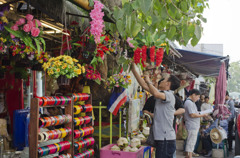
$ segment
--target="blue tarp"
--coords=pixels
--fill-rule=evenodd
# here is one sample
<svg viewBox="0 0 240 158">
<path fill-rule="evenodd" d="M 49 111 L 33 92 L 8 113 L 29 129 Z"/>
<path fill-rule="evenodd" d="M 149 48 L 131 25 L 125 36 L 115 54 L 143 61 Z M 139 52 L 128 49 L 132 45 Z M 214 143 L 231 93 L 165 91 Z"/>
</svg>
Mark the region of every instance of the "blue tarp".
<svg viewBox="0 0 240 158">
<path fill-rule="evenodd" d="M 183 56 L 180 58 L 176 58 L 175 61 L 177 64 L 181 65 L 186 68 L 191 72 L 194 74 L 198 75 L 207 76 L 218 76 L 221 65 L 221 60 L 225 61 L 226 65 L 226 70 L 228 70 L 228 63 L 229 61 L 228 56 L 224 57 L 225 56 L 219 56 L 211 54 L 193 51 L 185 50 L 181 49 L 177 49 L 177 51 Z"/>
</svg>

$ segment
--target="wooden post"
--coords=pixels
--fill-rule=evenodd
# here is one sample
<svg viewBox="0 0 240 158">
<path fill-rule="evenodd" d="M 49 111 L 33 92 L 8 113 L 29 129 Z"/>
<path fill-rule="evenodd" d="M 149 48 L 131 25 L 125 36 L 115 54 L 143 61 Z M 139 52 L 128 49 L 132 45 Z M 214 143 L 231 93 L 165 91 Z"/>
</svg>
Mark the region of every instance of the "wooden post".
<svg viewBox="0 0 240 158">
<path fill-rule="evenodd" d="M 71 102 L 71 103 L 65 107 L 65 115 L 68 114 L 70 114 L 72 117 L 72 122 L 70 122 L 66 124 L 65 123 L 65 128 L 68 127 L 72 129 L 72 131 L 71 135 L 67 135 L 64 139 L 66 141 L 71 141 L 72 145 L 71 145 L 70 149 L 66 150 L 65 153 L 70 153 L 72 156 L 73 158 L 74 152 L 74 148 L 73 150 L 74 146 L 74 135 L 73 137 L 74 133 L 73 120 L 73 108 L 74 102 L 72 97 Z"/>
<path fill-rule="evenodd" d="M 39 130 L 38 132 L 39 126 L 39 100 L 37 98 L 33 98 L 31 101 L 30 112 L 30 120 L 29 141 L 29 154 L 30 158 L 37 158 L 38 156 L 38 136 Z"/>
</svg>

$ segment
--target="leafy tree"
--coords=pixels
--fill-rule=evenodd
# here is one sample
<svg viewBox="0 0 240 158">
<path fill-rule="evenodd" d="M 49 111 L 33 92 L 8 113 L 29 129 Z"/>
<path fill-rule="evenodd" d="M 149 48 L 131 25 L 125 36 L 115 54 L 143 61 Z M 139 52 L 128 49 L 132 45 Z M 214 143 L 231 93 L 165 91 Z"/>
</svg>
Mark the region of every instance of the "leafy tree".
<svg viewBox="0 0 240 158">
<path fill-rule="evenodd" d="M 201 37 L 202 29 L 201 22 L 206 22 L 206 20 L 202 14 L 204 10 L 208 5 L 207 0 L 143 0 L 134 0 L 132 1 L 126 0 L 123 1 L 123 7 L 121 8 L 116 7 L 114 11 L 113 16 L 116 21 L 116 25 L 112 24 L 107 24 L 107 27 L 114 32 L 117 30 L 124 39 L 128 37 L 135 37 L 141 32 L 145 38 L 150 34 L 155 36 L 156 32 L 160 37 L 164 37 L 172 41 L 176 40 L 182 45 L 186 45 L 190 41 L 194 47 L 199 41 Z M 145 40 L 152 40 L 150 38 Z"/>
<path fill-rule="evenodd" d="M 239 92 L 240 90 L 240 72 L 239 74 L 240 70 L 240 61 L 236 61 L 238 62 L 232 62 L 230 65 L 229 72 L 231 77 L 230 78 L 229 80 L 228 78 L 228 83 L 227 88 L 229 92 Z"/>
</svg>

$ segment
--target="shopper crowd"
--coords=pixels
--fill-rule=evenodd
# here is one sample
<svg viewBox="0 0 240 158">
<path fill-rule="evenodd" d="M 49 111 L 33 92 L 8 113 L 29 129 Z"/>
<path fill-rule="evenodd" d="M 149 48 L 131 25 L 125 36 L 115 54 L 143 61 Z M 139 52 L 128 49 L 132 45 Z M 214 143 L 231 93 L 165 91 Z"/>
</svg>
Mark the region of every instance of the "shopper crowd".
<svg viewBox="0 0 240 158">
<path fill-rule="evenodd" d="M 150 115 L 153 119 L 152 127 L 154 139 L 156 144 L 155 149 L 156 150 L 155 155 L 156 158 L 171 158 L 176 157 L 176 132 L 181 132 L 184 130 L 176 130 L 178 129 L 176 125 L 182 124 L 183 129 L 187 131 L 187 136 L 184 147 L 185 151 L 184 153 L 187 158 L 197 157 L 201 154 L 208 157 L 212 156 L 212 149 L 218 145 L 221 149 L 223 145 L 224 138 L 223 141 L 219 136 L 219 131 L 214 130 L 219 130 L 227 134 L 228 150 L 231 151 L 232 149 L 233 129 L 235 113 L 234 102 L 229 96 L 229 92 L 226 92 L 226 100 L 223 107 L 225 111 L 230 111 L 224 113 L 219 117 L 220 110 L 209 102 L 209 96 L 201 95 L 199 90 L 195 89 L 189 90 L 188 96 L 184 96 L 185 100 L 182 100 L 178 93 L 174 94 L 174 91 L 180 87 L 180 81 L 175 75 L 167 75 L 163 76 L 156 86 L 150 79 L 148 75 L 140 76 L 137 72 L 134 63 L 132 66 L 132 71 L 138 82 L 142 88 L 148 91 L 152 96 L 149 97 L 146 102 L 143 109 L 143 113 Z M 176 115 L 179 119 L 176 119 Z"/>
</svg>

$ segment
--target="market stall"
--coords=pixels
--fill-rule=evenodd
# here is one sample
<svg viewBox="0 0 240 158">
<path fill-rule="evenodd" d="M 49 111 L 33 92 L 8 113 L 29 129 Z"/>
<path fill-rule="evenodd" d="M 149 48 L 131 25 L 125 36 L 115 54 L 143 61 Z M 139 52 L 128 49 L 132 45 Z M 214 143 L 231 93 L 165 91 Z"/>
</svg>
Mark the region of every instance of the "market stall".
<svg viewBox="0 0 240 158">
<path fill-rule="evenodd" d="M 147 8 L 144 3 L 136 3 L 117 1 L 114 6 L 107 2 L 103 4 L 99 1 L 77 1 L 73 0 L 49 1 L 40 0 L 22 1 L 1 1 L 0 6 L 1 27 L 0 38 L 1 78 L 0 82 L 2 101 L 7 110 L 8 126 L 8 131 L 13 139 L 7 140 L 13 143 L 9 148 L 19 150 L 22 154 L 29 153 L 32 158 L 55 154 L 60 157 L 105 157 L 112 150 L 123 150 L 134 157 L 143 156 L 147 157 L 151 154 L 150 147 L 145 144 L 140 145 L 140 139 L 143 143 L 149 133 L 148 128 L 141 127 L 141 122 L 145 122 L 142 113 L 142 109 L 148 95 L 138 84 L 131 71 L 131 63 L 138 65 L 138 74 L 149 74 L 155 85 L 164 75 L 172 74 L 177 75 L 181 80 L 182 89 L 195 77 L 187 67 L 174 63 L 182 56 L 168 40 L 178 40 L 182 45 L 191 40 L 195 45 L 199 38 L 198 34 L 189 33 L 189 37 L 181 39 L 177 34 L 187 27 L 170 23 L 171 18 L 161 17 L 157 12 L 163 12 L 162 7 L 153 12 L 148 11 L 155 5 L 161 7 L 160 2 L 148 3 Z M 110 130 L 110 136 L 102 132 L 103 127 Z M 179 12 L 183 19 L 190 20 L 186 15 Z M 14 150 L 5 149 L 5 153 L 10 152 L 14 154 Z M 170 7 L 170 2 L 164 2 L 166 7 Z M 113 132 L 111 128 L 115 128 L 117 132 Z M 145 15 L 140 18 L 138 14 Z M 162 18 L 162 22 L 156 20 Z M 115 5 L 119 7 L 114 9 Z M 149 19 L 145 17 L 154 17 Z M 170 28 L 165 30 L 166 26 Z M 6 138 L 7 134 L 2 136 Z"/>
</svg>

